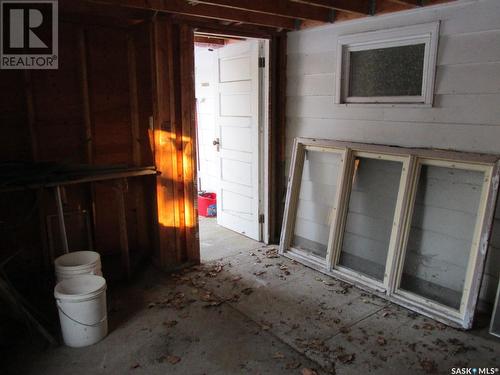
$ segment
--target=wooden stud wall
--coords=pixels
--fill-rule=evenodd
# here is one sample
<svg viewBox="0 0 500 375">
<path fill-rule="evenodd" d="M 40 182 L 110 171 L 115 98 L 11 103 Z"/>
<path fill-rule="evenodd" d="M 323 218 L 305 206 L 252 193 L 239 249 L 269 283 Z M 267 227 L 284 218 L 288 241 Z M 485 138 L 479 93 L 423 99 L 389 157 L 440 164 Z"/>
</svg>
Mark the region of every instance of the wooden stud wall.
<svg viewBox="0 0 500 375">
<path fill-rule="evenodd" d="M 131 180 L 124 186 L 129 249 L 133 253 L 137 248 L 146 255 L 151 251 L 156 264 L 167 271 L 186 265 L 199 263 L 196 168 L 194 88 L 194 31 L 203 29 L 271 39 L 271 100 L 270 139 L 273 146 L 270 157 L 271 185 L 280 187 L 270 203 L 271 240 L 279 237 L 285 187 L 284 174 L 286 35 L 282 33 L 251 32 L 242 27 L 213 26 L 199 21 L 159 14 L 138 22 L 106 22 L 105 17 L 94 22 L 88 17 L 62 16 L 60 23 L 60 69 L 54 71 L 0 72 L 1 104 L 0 118 L 5 136 L 0 141 L 0 160 L 57 161 L 98 164 L 155 165 L 160 173 L 155 179 L 148 177 Z M 118 253 L 125 239 L 119 230 L 116 194 L 111 183 L 95 184 L 68 188 L 66 207 L 88 209 L 94 222 L 96 249 L 105 255 Z M 30 253 L 38 253 L 45 236 L 42 222 L 36 236 L 31 236 Z M 48 197 L 38 216 L 38 222 L 53 211 L 52 197 Z"/>
<path fill-rule="evenodd" d="M 154 164 L 148 135 L 149 118 L 152 114 L 151 64 L 150 59 L 150 26 L 145 24 L 125 28 L 92 25 L 63 18 L 60 19 L 60 61 L 58 70 L 32 71 L 0 71 L 0 120 L 2 135 L 0 142 L 0 161 L 53 161 L 74 163 L 121 164 L 145 166 Z M 65 200 L 67 210 L 85 209 L 93 214 L 96 248 L 102 255 L 119 253 L 121 239 L 118 228 L 116 195 L 110 182 L 97 184 L 76 185 L 66 189 Z M 0 248 L 2 258 L 17 248 L 24 249 L 23 256 L 31 262 L 35 271 L 42 266 L 47 271 L 51 270 L 51 263 L 47 264 L 46 231 L 42 222 L 48 214 L 54 213 L 54 202 L 50 193 L 25 192 L 13 194 L 3 194 L 1 219 L 8 223 L 16 221 L 12 212 L 22 201 L 31 202 L 38 195 L 38 213 L 25 224 L 38 229 L 29 235 L 18 235 L 15 243 L 6 244 Z M 126 205 L 126 217 L 128 228 L 128 244 L 133 253 L 146 255 L 151 251 L 153 240 L 151 223 L 155 210 L 153 202 L 154 186 L 145 177 L 129 181 L 124 197 Z M 30 210 L 20 207 L 20 214 Z"/>
</svg>

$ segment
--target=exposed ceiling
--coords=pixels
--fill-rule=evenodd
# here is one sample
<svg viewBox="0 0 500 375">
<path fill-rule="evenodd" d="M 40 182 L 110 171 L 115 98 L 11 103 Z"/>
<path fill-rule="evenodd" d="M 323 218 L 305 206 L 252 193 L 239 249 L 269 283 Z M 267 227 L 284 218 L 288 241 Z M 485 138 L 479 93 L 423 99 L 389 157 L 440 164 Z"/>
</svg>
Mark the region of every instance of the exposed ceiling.
<svg viewBox="0 0 500 375">
<path fill-rule="evenodd" d="M 91 17 L 101 17 L 105 16 L 117 19 L 124 17 L 133 20 L 140 20 L 158 12 L 171 14 L 175 17 L 204 22 L 208 21 L 229 26 L 245 26 L 268 32 L 276 32 L 294 30 L 345 20 L 404 10 L 447 2 L 456 0 L 59 0 L 61 12 L 66 15 L 85 14 Z"/>
</svg>

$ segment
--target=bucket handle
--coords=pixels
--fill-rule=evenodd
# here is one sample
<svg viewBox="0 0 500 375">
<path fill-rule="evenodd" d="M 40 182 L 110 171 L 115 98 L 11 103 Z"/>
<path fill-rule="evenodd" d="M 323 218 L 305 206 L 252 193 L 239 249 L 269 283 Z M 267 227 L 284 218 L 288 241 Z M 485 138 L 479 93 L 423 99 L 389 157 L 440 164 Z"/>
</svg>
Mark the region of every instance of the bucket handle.
<svg viewBox="0 0 500 375">
<path fill-rule="evenodd" d="M 71 317 L 65 312 L 64 311 L 60 305 L 60 301 L 58 300 L 56 300 L 57 307 L 60 312 L 69 319 L 74 322 L 81 325 L 89 327 L 94 327 L 104 322 L 107 318 L 107 314 L 105 314 L 103 318 L 99 321 L 98 322 L 93 324 L 89 324 L 83 323 L 74 319 Z"/>
</svg>

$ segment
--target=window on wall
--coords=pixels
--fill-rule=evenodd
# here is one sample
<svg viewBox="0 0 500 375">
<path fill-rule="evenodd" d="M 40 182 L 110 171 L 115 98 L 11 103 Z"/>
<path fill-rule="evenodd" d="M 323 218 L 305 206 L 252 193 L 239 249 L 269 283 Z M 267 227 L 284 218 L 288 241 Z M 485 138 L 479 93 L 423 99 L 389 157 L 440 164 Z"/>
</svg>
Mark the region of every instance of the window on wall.
<svg viewBox="0 0 500 375">
<path fill-rule="evenodd" d="M 408 103 L 432 105 L 433 88 L 437 49 L 438 29 L 440 23 L 432 23 L 382 31 L 364 33 L 345 36 L 339 38 L 337 52 L 336 103 L 387 103 L 391 104 Z"/>
</svg>

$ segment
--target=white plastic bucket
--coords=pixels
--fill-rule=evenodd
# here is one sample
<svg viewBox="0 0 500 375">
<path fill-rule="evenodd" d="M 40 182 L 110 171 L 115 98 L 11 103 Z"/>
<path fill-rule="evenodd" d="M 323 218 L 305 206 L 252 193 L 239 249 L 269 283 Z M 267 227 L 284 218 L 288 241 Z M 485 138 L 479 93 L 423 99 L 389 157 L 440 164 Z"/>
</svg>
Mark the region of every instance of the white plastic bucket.
<svg viewBox="0 0 500 375">
<path fill-rule="evenodd" d="M 108 327 L 107 322 L 106 293 L 106 282 L 103 277 L 92 275 L 84 275 L 64 280 L 57 284 L 54 290 L 54 295 L 58 309 L 63 339 L 66 345 L 72 347 L 82 347 L 94 344 L 103 339 L 107 334 Z"/>
<path fill-rule="evenodd" d="M 76 251 L 61 256 L 56 259 L 54 263 L 55 265 L 55 274 L 58 282 L 78 276 L 88 274 L 102 276 L 100 255 L 96 252 L 90 251 Z"/>
</svg>

